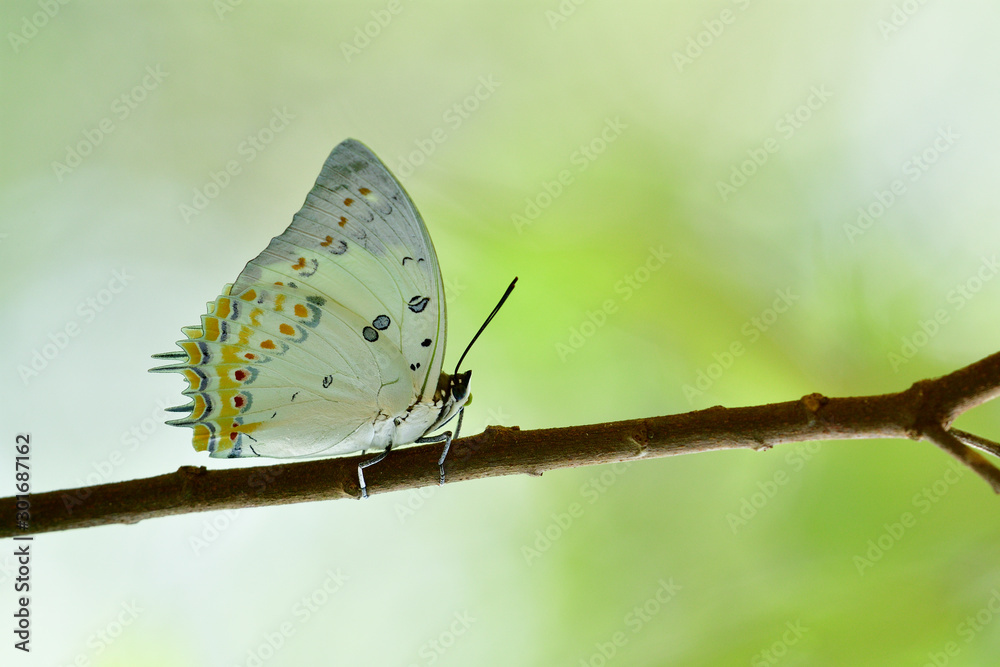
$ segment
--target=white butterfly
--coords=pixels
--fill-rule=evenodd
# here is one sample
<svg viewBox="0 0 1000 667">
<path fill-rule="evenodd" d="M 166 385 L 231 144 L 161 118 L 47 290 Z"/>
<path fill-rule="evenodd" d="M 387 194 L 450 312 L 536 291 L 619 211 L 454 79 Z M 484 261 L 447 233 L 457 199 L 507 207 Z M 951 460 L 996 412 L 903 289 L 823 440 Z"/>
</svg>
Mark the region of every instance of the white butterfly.
<svg viewBox="0 0 1000 667">
<path fill-rule="evenodd" d="M 392 447 L 417 442 L 445 442 L 439 463 L 441 483 L 452 433 L 427 436 L 458 414 L 460 430 L 462 410 L 468 401 L 471 371 L 451 375 L 442 372 L 446 333 L 445 297 L 439 265 L 429 234 L 414 204 L 384 164 L 366 146 L 350 138 L 333 149 L 303 206 L 284 233 L 274 239 L 209 306 L 199 326 L 182 329 L 188 339 L 177 342 L 182 351 L 153 356 L 180 362 L 151 370 L 180 372 L 188 379 L 191 402 L 169 411 L 190 413 L 168 424 L 193 427 L 193 447 L 216 457 L 260 456 L 286 458 L 344 454 L 369 449 L 383 449 L 383 453 L 358 467 L 362 496 L 368 496 L 362 469 L 382 459 Z M 489 322 L 513 287 L 513 282 L 486 322 Z"/>
</svg>

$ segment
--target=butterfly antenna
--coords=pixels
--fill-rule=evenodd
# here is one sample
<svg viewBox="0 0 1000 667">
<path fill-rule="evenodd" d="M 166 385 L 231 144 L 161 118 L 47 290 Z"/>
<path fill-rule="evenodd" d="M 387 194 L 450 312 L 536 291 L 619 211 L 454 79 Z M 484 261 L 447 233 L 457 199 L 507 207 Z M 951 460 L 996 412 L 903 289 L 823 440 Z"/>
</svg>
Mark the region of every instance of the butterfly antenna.
<svg viewBox="0 0 1000 667">
<path fill-rule="evenodd" d="M 462 362 L 477 339 L 500 309 L 513 290 L 517 281 L 517 277 L 515 277 L 506 290 L 502 297 L 474 336 L 461 356 L 456 366 L 455 375 L 457 375 Z"/>
</svg>

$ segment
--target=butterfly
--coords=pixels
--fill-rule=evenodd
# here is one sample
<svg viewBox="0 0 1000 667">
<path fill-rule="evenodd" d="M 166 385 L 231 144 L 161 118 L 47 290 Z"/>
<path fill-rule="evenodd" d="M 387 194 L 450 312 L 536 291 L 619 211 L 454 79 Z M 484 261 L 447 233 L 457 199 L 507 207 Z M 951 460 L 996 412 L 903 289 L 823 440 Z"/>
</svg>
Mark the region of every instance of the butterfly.
<svg viewBox="0 0 1000 667">
<path fill-rule="evenodd" d="M 341 455 L 371 449 L 384 451 L 357 467 L 362 496 L 368 497 L 362 469 L 381 460 L 393 446 L 443 441 L 445 447 L 439 460 L 440 483 L 445 481 L 444 463 L 453 433 L 430 435 L 457 415 L 456 438 L 468 400 L 471 371 L 459 372 L 464 352 L 453 374 L 442 372 L 446 338 L 446 304 L 439 262 L 424 222 L 403 187 L 369 148 L 350 138 L 334 148 L 291 225 L 270 243 L 209 306 L 199 325 L 181 329 L 187 338 L 177 343 L 181 350 L 153 356 L 177 363 L 150 369 L 154 372 L 178 372 L 187 379 L 189 404 L 167 409 L 187 415 L 166 423 L 193 428 L 193 448 L 219 458 L 260 457 L 290 458 Z M 516 277 L 472 341 L 477 339 L 514 287 Z"/>
</svg>

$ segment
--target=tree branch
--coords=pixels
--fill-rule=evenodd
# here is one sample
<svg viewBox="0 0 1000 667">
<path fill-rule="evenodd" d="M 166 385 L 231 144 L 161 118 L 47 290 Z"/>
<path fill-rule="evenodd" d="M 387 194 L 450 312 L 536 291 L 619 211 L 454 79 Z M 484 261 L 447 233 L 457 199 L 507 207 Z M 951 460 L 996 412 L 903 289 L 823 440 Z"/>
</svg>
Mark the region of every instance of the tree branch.
<svg viewBox="0 0 1000 667">
<path fill-rule="evenodd" d="M 943 377 L 919 381 L 903 392 L 865 397 L 830 398 L 814 393 L 795 401 L 730 409 L 719 407 L 675 415 L 591 425 L 522 431 L 515 427 L 488 427 L 483 433 L 454 441 L 446 465 L 448 483 L 513 474 L 539 474 L 554 469 L 690 453 L 741 448 L 764 450 L 780 443 L 813 440 L 872 438 L 926 438 L 966 464 L 1000 493 L 1000 471 L 969 445 L 996 456 L 1000 445 L 949 426 L 960 413 L 1000 395 L 1000 352 Z M 30 521 L 26 530 L 15 527 L 16 498 L 0 498 L 1 537 L 139 521 L 150 518 L 195 512 L 284 504 L 360 496 L 356 468 L 366 455 L 255 467 L 217 470 L 188 466 L 157 477 L 30 495 Z M 376 494 L 437 484 L 439 444 L 396 449 L 382 462 L 365 470 L 370 494 Z"/>
</svg>

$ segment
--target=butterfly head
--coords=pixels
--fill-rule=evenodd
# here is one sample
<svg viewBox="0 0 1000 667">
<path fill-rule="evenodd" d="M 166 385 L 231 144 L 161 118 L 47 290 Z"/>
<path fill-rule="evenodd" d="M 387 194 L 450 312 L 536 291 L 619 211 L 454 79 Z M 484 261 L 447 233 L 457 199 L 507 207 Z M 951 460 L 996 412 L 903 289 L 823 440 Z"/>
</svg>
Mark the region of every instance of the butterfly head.
<svg viewBox="0 0 1000 667">
<path fill-rule="evenodd" d="M 448 376 L 448 390 L 450 398 L 460 407 L 461 407 L 471 402 L 471 397 L 469 385 L 471 380 L 471 376 L 472 370 Z"/>
<path fill-rule="evenodd" d="M 471 401 L 469 386 L 472 370 L 452 375 L 445 373 L 441 374 L 435 396 L 435 402 L 440 402 L 442 406 L 437 421 L 429 428 L 428 432 L 442 426 L 450 420 Z"/>
</svg>

